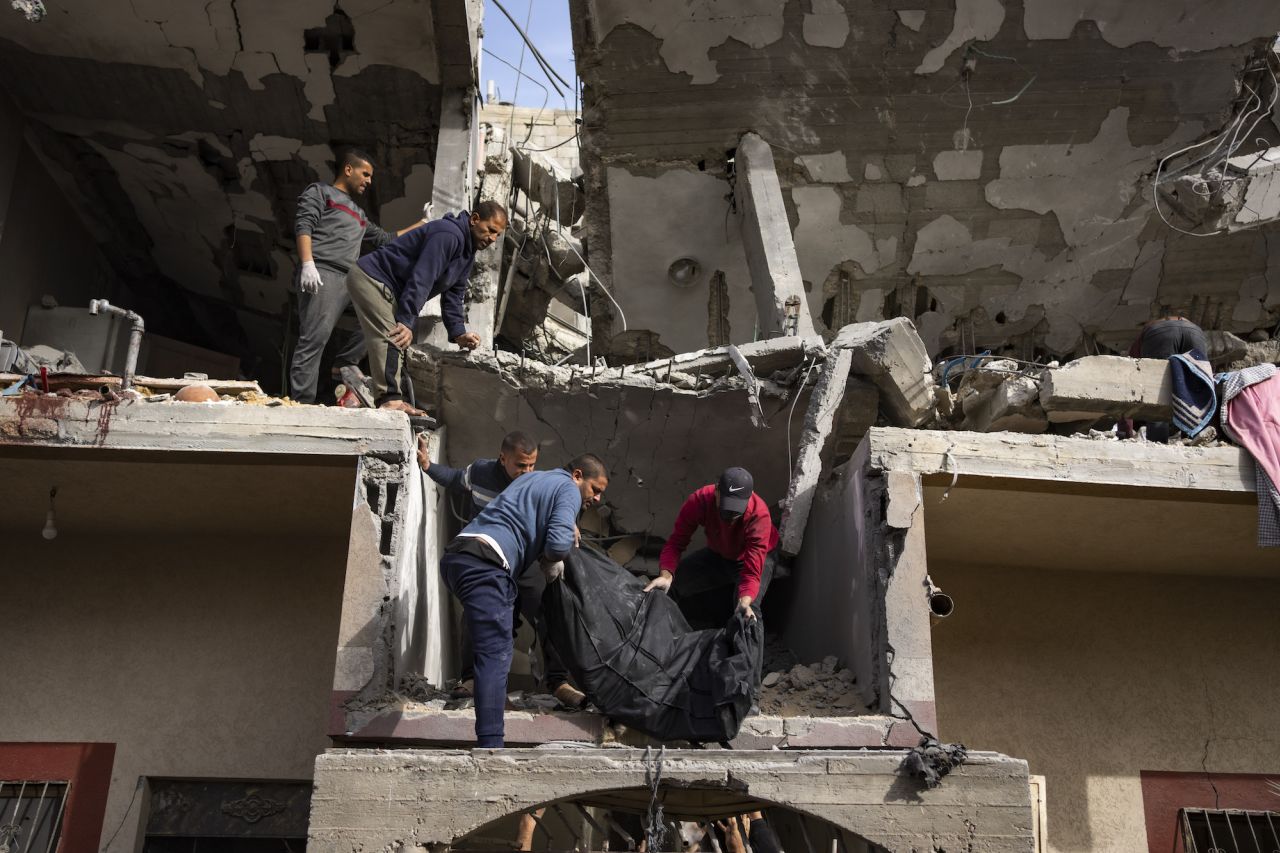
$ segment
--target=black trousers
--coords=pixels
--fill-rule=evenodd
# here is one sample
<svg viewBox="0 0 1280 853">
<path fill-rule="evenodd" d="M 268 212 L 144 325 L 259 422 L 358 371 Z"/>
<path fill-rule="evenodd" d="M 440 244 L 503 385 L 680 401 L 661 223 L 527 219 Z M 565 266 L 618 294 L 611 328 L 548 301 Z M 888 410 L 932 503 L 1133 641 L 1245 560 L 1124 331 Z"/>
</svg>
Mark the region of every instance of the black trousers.
<svg viewBox="0 0 1280 853">
<path fill-rule="evenodd" d="M 739 577 L 742 566 L 741 561 L 727 559 L 709 548 L 704 548 L 686 555 L 679 563 L 669 592 L 692 627 L 697 630 L 723 628 L 737 606 Z M 759 590 L 752 605 L 758 614 L 776 565 L 776 551 L 766 555 Z"/>
<path fill-rule="evenodd" d="M 1142 333 L 1140 349 L 1142 358 L 1166 359 L 1173 355 L 1185 353 L 1195 348 L 1208 357 L 1208 344 L 1204 332 L 1197 324 L 1185 319 L 1155 321 L 1148 325 Z M 1148 440 L 1167 443 L 1171 433 L 1171 423 L 1161 422 L 1146 422 Z"/>
<path fill-rule="evenodd" d="M 514 610 L 533 626 L 543 656 L 545 689 L 550 693 L 569 680 L 567 669 L 548 640 L 545 622 L 541 610 L 541 599 L 546 586 L 545 574 L 535 565 L 516 579 L 518 597 Z M 461 644 L 462 667 L 461 680 L 472 680 L 475 676 L 473 665 L 474 656 L 471 636 L 464 623 Z"/>
</svg>

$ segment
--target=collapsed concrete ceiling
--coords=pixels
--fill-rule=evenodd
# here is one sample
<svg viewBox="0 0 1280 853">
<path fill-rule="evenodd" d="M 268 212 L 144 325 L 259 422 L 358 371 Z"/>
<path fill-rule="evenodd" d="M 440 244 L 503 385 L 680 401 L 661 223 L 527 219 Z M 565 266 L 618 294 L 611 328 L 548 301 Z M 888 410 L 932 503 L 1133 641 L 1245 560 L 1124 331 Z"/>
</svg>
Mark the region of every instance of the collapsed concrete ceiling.
<svg viewBox="0 0 1280 853">
<path fill-rule="evenodd" d="M 440 112 L 441 67 L 430 0 L 275 0 L 270 3 L 238 3 L 234 0 L 56 0 L 38 24 L 16 13 L 0 14 L 0 72 L 8 95 L 26 118 L 26 138 L 90 230 L 154 329 L 244 357 L 282 349 L 292 266 L 292 229 L 296 196 L 310 181 L 331 179 L 334 148 L 352 144 L 369 151 L 376 161 L 374 183 L 364 204 L 374 218 L 391 226 L 412 223 L 430 197 Z"/>
<path fill-rule="evenodd" d="M 1153 315 L 1175 313 L 1240 334 L 1272 329 L 1280 318 L 1280 230 L 1275 225 L 1207 239 L 1183 235 L 1160 219 L 1152 203 L 1152 178 L 1160 158 L 1221 132 L 1243 108 L 1242 69 L 1270 47 L 1280 26 L 1280 6 L 1266 0 L 946 0 L 942 2 L 845 0 L 723 2 L 571 0 L 584 98 L 584 155 L 589 191 L 588 238 L 596 271 L 610 280 L 632 328 L 654 329 L 676 352 L 702 346 L 709 310 L 725 310 L 734 342 L 752 339 L 752 294 L 733 214 L 732 153 L 744 131 L 756 131 L 773 147 L 812 313 L 820 330 L 898 315 L 912 317 L 933 354 L 1008 346 L 1027 359 L 1126 348 L 1140 324 Z M 1276 117 L 1260 110 L 1241 152 L 1277 144 Z M 687 256 L 705 269 L 700 287 L 680 287 L 667 278 L 668 264 Z M 726 272 L 730 305 L 709 306 L 707 288 L 713 270 Z"/>
</svg>

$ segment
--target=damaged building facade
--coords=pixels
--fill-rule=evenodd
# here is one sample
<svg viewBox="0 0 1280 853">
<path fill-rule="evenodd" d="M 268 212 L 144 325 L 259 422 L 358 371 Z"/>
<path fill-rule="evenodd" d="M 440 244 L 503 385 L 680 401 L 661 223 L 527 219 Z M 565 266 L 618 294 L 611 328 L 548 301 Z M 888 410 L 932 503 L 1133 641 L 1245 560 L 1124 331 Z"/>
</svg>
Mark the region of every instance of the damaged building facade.
<svg viewBox="0 0 1280 853">
<path fill-rule="evenodd" d="M 0 330 L 23 346 L 93 341 L 102 355 L 33 379 L 6 374 L 0 405 L 1 574 L 16 603 L 0 626 L 10 676 L 0 708 L 0 843 L 54 842 L 63 851 L 247 849 L 355 851 L 512 849 L 527 814 L 540 850 L 689 849 L 679 829 L 763 810 L 789 851 L 1267 851 L 1280 844 L 1280 740 L 1273 731 L 1280 551 L 1258 547 L 1261 490 L 1252 456 L 1217 432 L 1165 443 L 1117 438 L 1117 423 L 1174 418 L 1173 366 L 1127 355 L 1145 321 L 1180 315 L 1205 328 L 1216 370 L 1280 363 L 1280 290 L 1269 153 L 1280 141 L 1274 4 L 950 0 L 939 5 L 831 0 L 725 3 L 570 0 L 583 115 L 477 103 L 483 25 L 479 2 L 120 4 L 71 1 L 0 17 L 3 99 Z M 436 566 L 458 523 L 449 501 L 415 465 L 413 432 L 401 413 L 294 405 L 278 399 L 290 336 L 292 200 L 348 144 L 377 159 L 369 213 L 390 228 L 490 197 L 511 201 L 508 239 L 477 257 L 466 308 L 483 346 L 469 355 L 449 347 L 429 303 L 409 362 L 417 400 L 437 417 L 430 458 L 456 466 L 491 455 L 512 428 L 538 439 L 542 468 L 594 451 L 612 473 L 603 506 L 579 519 L 585 540 L 637 574 L 651 576 L 682 499 L 730 465 L 746 465 L 777 518 L 786 569 L 764 610 L 769 640 L 758 713 L 725 745 L 664 744 L 598 714 L 543 702 L 528 628 L 517 643 L 505 751 L 474 750 L 474 713 L 448 702 L 459 668 L 459 615 Z M 149 324 L 131 395 L 120 384 L 128 328 L 106 334 L 86 310 L 98 297 L 139 310 Z M 209 373 L 214 402 L 183 402 L 177 395 L 185 371 Z"/>
</svg>

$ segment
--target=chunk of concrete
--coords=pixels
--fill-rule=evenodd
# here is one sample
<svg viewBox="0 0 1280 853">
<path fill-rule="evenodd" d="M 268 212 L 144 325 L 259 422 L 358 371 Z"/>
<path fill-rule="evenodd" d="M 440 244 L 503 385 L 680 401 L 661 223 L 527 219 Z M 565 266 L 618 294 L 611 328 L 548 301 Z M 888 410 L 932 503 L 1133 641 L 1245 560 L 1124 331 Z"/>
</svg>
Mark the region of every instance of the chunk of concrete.
<svg viewBox="0 0 1280 853">
<path fill-rule="evenodd" d="M 982 432 L 995 432 L 999 431 L 1038 434 L 1047 431 L 1049 420 L 1040 403 L 1040 384 L 1031 376 L 1008 376 L 1002 384 L 981 397 L 975 405 L 966 404 L 964 420 L 960 429 Z"/>
<path fill-rule="evenodd" d="M 897 425 L 916 427 L 931 419 L 935 413 L 935 389 L 932 377 L 932 364 L 924 344 L 911 321 L 903 317 L 879 322 L 852 324 L 841 329 L 831 346 L 836 349 L 850 349 L 853 355 L 852 368 L 855 374 L 868 377 L 880 389 L 882 405 L 890 419 Z"/>
<path fill-rule="evenodd" d="M 853 352 L 847 349 L 837 350 L 824 366 L 810 399 L 799 449 L 783 505 L 781 524 L 781 550 L 784 555 L 793 556 L 799 553 L 817 486 L 824 467 L 824 461 L 830 458 L 837 415 L 844 397 L 853 359 Z"/>
<path fill-rule="evenodd" d="M 759 327 L 763 335 L 778 334 L 812 335 L 814 331 L 794 243 L 771 148 L 758 134 L 746 133 L 740 140 L 736 155 L 737 193 L 742 213 L 742 237 L 757 305 Z"/>
<path fill-rule="evenodd" d="M 1119 418 L 1130 417 L 1148 420 L 1168 420 L 1171 416 L 1171 384 L 1168 361 L 1159 359 L 1133 359 L 1124 357 L 1099 355 L 1081 358 L 1060 367 L 1046 369 L 1041 376 L 1040 402 L 1051 422 L 1062 423 L 1095 419 L 1107 416 Z"/>
<path fill-rule="evenodd" d="M 523 151 L 513 147 L 513 176 L 516 187 L 542 206 L 543 210 L 563 225 L 571 225 L 583 216 L 585 209 L 585 195 L 582 189 L 558 166 L 547 156 L 539 152 Z"/>
</svg>

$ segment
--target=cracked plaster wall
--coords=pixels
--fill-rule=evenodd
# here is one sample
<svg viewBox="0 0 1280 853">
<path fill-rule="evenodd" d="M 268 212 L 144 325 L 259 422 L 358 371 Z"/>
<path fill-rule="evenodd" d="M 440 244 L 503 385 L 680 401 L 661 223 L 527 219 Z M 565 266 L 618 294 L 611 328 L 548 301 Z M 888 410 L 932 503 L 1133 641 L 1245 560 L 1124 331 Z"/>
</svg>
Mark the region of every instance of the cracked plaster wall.
<svg viewBox="0 0 1280 853">
<path fill-rule="evenodd" d="M 892 11 L 863 0 L 838 0 L 850 29 L 840 45 L 815 38 L 814 15 L 833 16 L 833 3 L 796 0 L 759 9 L 733 10 L 679 0 L 637 7 L 617 0 L 571 0 L 584 92 L 584 159 L 603 166 L 610 214 L 633 201 L 611 181 L 618 169 L 649 176 L 697 167 L 718 175 L 741 134 L 752 129 L 773 145 L 813 314 L 819 321 L 846 279 L 858 321 L 905 313 L 918 323 L 931 350 L 1009 345 L 1032 356 L 1060 357 L 1092 350 L 1096 343 L 1123 351 L 1147 317 L 1169 311 L 1244 334 L 1280 321 L 1280 270 L 1273 250 L 1277 225 L 1205 241 L 1180 235 L 1160 222 L 1151 204 L 1150 178 L 1158 158 L 1226 125 L 1240 68 L 1255 45 L 1280 30 L 1280 7 L 1268 4 L 1121 2 L 1117 0 L 964 0 L 938 8 Z M 658 258 L 641 259 L 611 273 L 613 289 L 627 308 L 661 275 Z M 589 247 L 614 259 L 633 250 L 618 246 L 618 227 Z M 673 216 L 660 240 L 682 239 L 688 223 Z M 1280 139 L 1280 131 L 1264 121 L 1258 133 Z M 966 59 L 974 64 L 967 82 L 959 74 Z M 651 327 L 663 335 L 675 322 Z"/>
<path fill-rule="evenodd" d="M 19 15 L 0 15 L 0 66 L 8 92 L 27 119 L 29 142 L 119 274 L 135 285 L 137 308 L 147 316 L 149 329 L 239 355 L 246 369 L 274 388 L 294 263 L 292 229 L 296 195 L 311 180 L 331 180 L 332 145 L 353 144 L 368 149 L 375 159 L 374 188 L 362 202 L 374 219 L 398 228 L 416 219 L 430 194 L 440 106 L 440 72 L 429 0 L 347 0 L 340 5 L 354 33 L 350 51 L 341 46 L 333 24 L 336 4 L 302 0 L 266 4 L 219 0 L 207 4 L 128 0 L 60 2 L 40 25 L 27 24 Z M 322 30 L 317 51 L 306 51 L 306 30 Z"/>
<path fill-rule="evenodd" d="M 724 272 L 729 294 L 729 318 L 732 342 L 739 343 L 755 340 L 756 306 L 737 218 L 728 208 L 729 183 L 707 173 L 688 170 L 671 170 L 654 177 L 633 174 L 622 167 L 608 169 L 611 203 L 609 214 L 614 280 L 628 283 L 622 302 L 629 328 L 660 330 L 661 342 L 676 352 L 694 351 L 706 346 L 711 275 L 717 270 Z M 700 275 L 687 287 L 678 286 L 668 277 L 668 267 L 679 258 L 693 258 L 700 266 Z"/>
<path fill-rule="evenodd" d="M 442 410 L 449 437 L 447 452 L 450 465 L 461 466 L 479 458 L 495 458 L 503 435 L 514 428 L 528 432 L 540 444 L 539 469 L 558 467 L 580 452 L 594 452 L 604 460 L 612 477 L 604 500 L 612 510 L 614 527 L 622 531 L 668 537 L 681 503 L 693 490 L 714 481 L 725 467 L 741 465 L 753 472 L 756 492 L 772 506 L 785 495 L 788 476 L 788 440 L 794 454 L 802 427 L 809 393 L 803 392 L 788 432 L 789 399 L 761 398 L 769 429 L 755 430 L 749 421 L 749 404 L 744 390 L 702 395 L 643 385 L 591 386 L 590 393 L 527 387 L 519 390 L 490 372 L 449 366 L 444 369 Z"/>
</svg>

